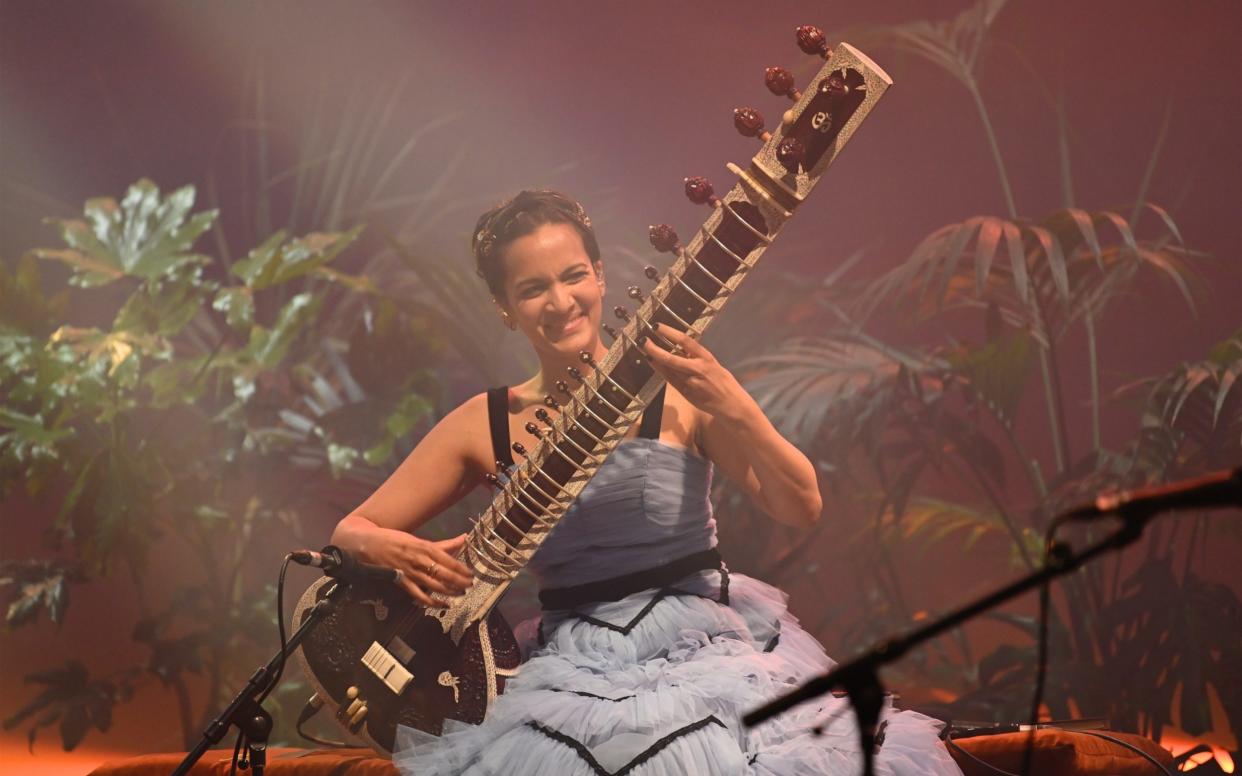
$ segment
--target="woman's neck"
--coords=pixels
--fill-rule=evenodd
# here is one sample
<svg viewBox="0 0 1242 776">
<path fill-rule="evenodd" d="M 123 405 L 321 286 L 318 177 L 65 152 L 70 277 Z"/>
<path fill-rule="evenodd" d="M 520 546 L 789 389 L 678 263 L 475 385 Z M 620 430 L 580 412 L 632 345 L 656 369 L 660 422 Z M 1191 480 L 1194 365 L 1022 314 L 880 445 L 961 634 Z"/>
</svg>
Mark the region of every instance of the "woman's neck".
<svg viewBox="0 0 1242 776">
<path fill-rule="evenodd" d="M 561 357 L 557 354 L 539 353 L 540 369 L 533 377 L 515 388 L 519 398 L 524 405 L 542 402 L 545 396 L 551 396 L 561 402 L 565 397 L 555 387 L 557 382 L 562 380 L 568 383 L 572 389 L 578 384 L 570 377 L 569 368 L 574 367 L 585 376 L 592 371 L 593 367 L 585 363 L 577 355 Z M 608 349 L 600 340 L 596 340 L 592 355 L 596 362 L 602 361 Z"/>
</svg>

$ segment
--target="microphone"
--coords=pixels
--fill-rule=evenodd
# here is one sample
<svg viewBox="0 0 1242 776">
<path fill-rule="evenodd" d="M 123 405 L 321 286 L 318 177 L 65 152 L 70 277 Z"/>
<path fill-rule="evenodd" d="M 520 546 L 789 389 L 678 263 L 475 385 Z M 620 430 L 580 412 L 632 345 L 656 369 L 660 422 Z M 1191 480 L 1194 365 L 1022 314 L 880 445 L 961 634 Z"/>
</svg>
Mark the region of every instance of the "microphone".
<svg viewBox="0 0 1242 776">
<path fill-rule="evenodd" d="M 1225 470 L 1178 482 L 1099 495 L 1093 503 L 1081 506 L 1066 513 L 1065 520 L 1081 521 L 1116 515 L 1124 520 L 1137 519 L 1142 520 L 1162 511 L 1189 509 L 1207 509 L 1227 507 L 1242 507 L 1242 466 L 1231 470 Z"/>
<path fill-rule="evenodd" d="M 328 545 L 318 552 L 307 549 L 297 550 L 290 553 L 290 559 L 301 565 L 322 568 L 326 575 L 348 580 L 355 579 L 396 582 L 402 578 L 402 572 L 398 569 L 358 561 L 352 556 L 336 546 Z"/>
</svg>

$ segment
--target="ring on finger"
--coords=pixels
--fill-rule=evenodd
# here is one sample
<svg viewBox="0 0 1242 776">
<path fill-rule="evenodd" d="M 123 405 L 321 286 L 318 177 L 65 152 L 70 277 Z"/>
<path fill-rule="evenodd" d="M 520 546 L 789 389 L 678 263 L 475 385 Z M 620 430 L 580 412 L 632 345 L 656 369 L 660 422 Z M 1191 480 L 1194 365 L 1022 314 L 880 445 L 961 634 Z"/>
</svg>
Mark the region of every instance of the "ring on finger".
<svg viewBox="0 0 1242 776">
<path fill-rule="evenodd" d="M 438 565 L 437 563 L 433 561 L 429 564 L 427 568 L 427 572 L 428 576 L 435 578 L 435 571 Z"/>
</svg>

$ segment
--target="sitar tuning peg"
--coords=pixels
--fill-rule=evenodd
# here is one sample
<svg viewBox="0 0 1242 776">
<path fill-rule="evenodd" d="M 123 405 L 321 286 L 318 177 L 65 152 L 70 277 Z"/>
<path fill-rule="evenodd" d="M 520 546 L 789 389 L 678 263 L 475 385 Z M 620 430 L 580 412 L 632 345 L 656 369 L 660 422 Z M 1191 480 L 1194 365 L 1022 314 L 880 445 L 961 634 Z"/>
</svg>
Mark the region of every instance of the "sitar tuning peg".
<svg viewBox="0 0 1242 776">
<path fill-rule="evenodd" d="M 826 59 L 832 54 L 822 30 L 812 25 L 805 25 L 796 28 L 795 33 L 799 48 L 805 53 L 811 55 L 817 55 Z"/>
<path fill-rule="evenodd" d="M 488 472 L 483 476 L 487 482 L 494 487 L 503 487 L 498 475 Z"/>
<path fill-rule="evenodd" d="M 611 339 L 615 340 L 618 336 L 618 332 L 612 327 L 608 323 L 603 323 L 602 326 L 603 330 L 608 334 Z"/>
<path fill-rule="evenodd" d="M 798 138 L 788 137 L 781 142 L 776 151 L 777 160 L 791 173 L 797 173 L 800 165 L 804 161 L 806 154 L 806 147 Z"/>
<path fill-rule="evenodd" d="M 543 402 L 545 406 L 551 409 L 558 411 L 561 409 L 560 405 L 555 398 L 550 395 L 544 397 Z"/>
<path fill-rule="evenodd" d="M 568 373 L 575 380 L 580 383 L 584 382 L 584 377 L 581 372 L 575 366 L 570 366 L 566 368 Z"/>
<path fill-rule="evenodd" d="M 649 241 L 658 252 L 679 254 L 681 247 L 679 243 L 679 238 L 675 230 L 669 224 L 657 224 L 649 227 Z"/>
<path fill-rule="evenodd" d="M 627 296 L 632 299 L 640 302 L 643 298 L 643 292 L 638 286 L 634 285 L 627 288 Z"/>
<path fill-rule="evenodd" d="M 514 442 L 511 446 L 512 450 L 521 456 L 525 457 L 527 454 L 527 450 L 523 444 L 519 442 Z"/>
<path fill-rule="evenodd" d="M 828 97 L 833 100 L 839 99 L 844 96 L 849 92 L 850 88 L 844 77 L 844 70 L 834 72 L 820 82 L 819 89 L 820 93 Z"/>
<path fill-rule="evenodd" d="M 644 275 L 650 280 L 655 281 L 659 279 L 659 271 L 654 266 L 648 265 L 644 267 Z"/>
<path fill-rule="evenodd" d="M 709 204 L 714 207 L 719 206 L 720 201 L 714 194 L 714 190 L 707 178 L 700 176 L 684 178 L 684 190 L 688 199 L 695 204 Z"/>
<path fill-rule="evenodd" d="M 761 141 L 766 143 L 771 137 L 771 133 L 764 130 L 764 120 L 762 114 L 756 109 L 749 107 L 739 107 L 734 110 L 734 126 L 740 134 L 746 137 L 758 137 Z"/>
<path fill-rule="evenodd" d="M 793 74 L 784 67 L 774 66 L 765 69 L 765 85 L 774 95 L 787 97 L 795 102 L 801 98 L 801 93 L 794 87 L 795 81 Z"/>
<path fill-rule="evenodd" d="M 546 409 L 541 407 L 535 410 L 535 417 L 542 422 L 548 425 L 552 425 L 552 420 Z"/>
<path fill-rule="evenodd" d="M 627 308 L 621 305 L 614 306 L 614 314 L 617 318 L 628 322 L 630 318 L 630 314 Z"/>
<path fill-rule="evenodd" d="M 524 429 L 530 434 L 537 437 L 542 437 L 542 431 L 534 422 L 528 422 L 524 425 Z"/>
</svg>

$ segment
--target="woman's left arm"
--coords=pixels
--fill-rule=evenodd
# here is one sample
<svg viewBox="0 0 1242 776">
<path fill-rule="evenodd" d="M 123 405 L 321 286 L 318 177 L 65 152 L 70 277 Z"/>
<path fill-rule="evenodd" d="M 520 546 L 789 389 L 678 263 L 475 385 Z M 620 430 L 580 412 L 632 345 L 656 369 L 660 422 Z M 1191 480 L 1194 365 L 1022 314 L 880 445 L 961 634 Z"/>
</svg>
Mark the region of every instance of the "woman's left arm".
<svg viewBox="0 0 1242 776">
<path fill-rule="evenodd" d="M 654 368 L 704 415 L 700 427 L 704 452 L 731 480 L 740 485 L 760 508 L 777 521 L 797 527 L 809 528 L 819 520 L 822 504 L 814 467 L 806 457 L 777 431 L 758 405 L 737 380 L 703 345 L 682 333 L 662 324 L 659 333 L 682 349 L 685 355 L 673 355 L 649 341 L 642 345 Z"/>
</svg>

